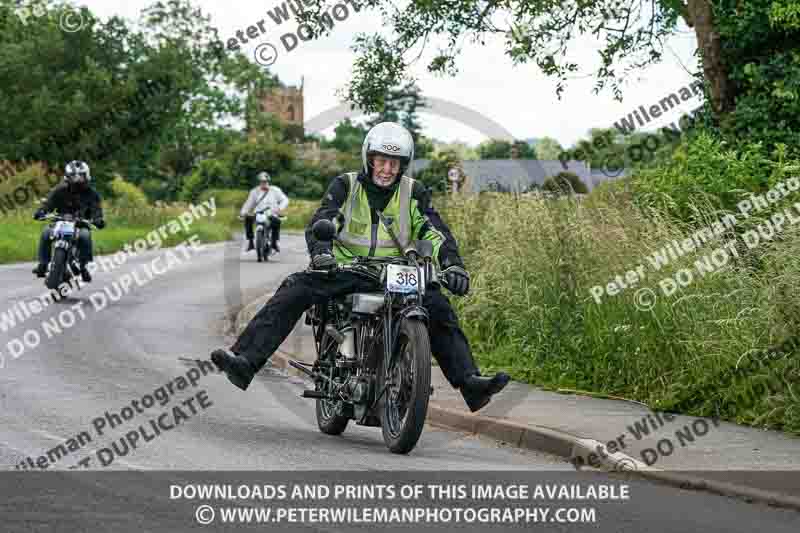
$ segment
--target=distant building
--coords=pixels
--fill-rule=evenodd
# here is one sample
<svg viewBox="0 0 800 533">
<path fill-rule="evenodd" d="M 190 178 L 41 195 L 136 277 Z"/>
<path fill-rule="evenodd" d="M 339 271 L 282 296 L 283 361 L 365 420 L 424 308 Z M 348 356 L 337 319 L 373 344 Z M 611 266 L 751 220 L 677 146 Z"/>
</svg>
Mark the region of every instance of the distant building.
<svg viewBox="0 0 800 533">
<path fill-rule="evenodd" d="M 466 177 L 464 185 L 464 191 L 474 193 L 493 190 L 513 192 L 523 192 L 529 190 L 533 187 L 541 187 L 547 178 L 552 177 L 563 171 L 575 173 L 590 191 L 600 182 L 615 179 L 601 174 L 595 174 L 584 161 L 571 160 L 566 162 L 566 168 L 559 160 L 495 159 L 493 160 L 469 160 L 461 161 L 461 167 Z M 428 159 L 418 159 L 413 162 L 412 172 L 415 176 L 427 168 L 432 162 Z M 446 180 L 446 175 L 441 177 Z"/>
<path fill-rule="evenodd" d="M 293 86 L 273 88 L 261 97 L 261 110 L 267 113 L 275 115 L 283 122 L 287 124 L 292 124 L 303 127 L 304 123 L 304 96 L 303 91 L 304 85 L 304 81 L 301 77 L 301 84 L 299 88 Z"/>
<path fill-rule="evenodd" d="M 305 136 L 304 123 L 304 78 L 301 78 L 301 83 L 299 88 L 293 86 L 273 88 L 261 97 L 261 110 L 265 113 L 275 115 L 282 123 L 299 127 L 299 136 Z M 330 165 L 336 162 L 337 153 L 335 150 L 321 149 L 319 143 L 315 141 L 295 142 L 298 157 L 303 160 L 325 165 Z"/>
</svg>

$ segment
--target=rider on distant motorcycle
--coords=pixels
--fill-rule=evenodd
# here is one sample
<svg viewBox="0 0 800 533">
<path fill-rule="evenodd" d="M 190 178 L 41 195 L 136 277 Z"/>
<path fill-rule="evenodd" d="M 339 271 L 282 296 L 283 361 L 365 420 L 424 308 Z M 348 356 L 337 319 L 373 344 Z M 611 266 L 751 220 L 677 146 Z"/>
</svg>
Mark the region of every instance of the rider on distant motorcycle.
<svg viewBox="0 0 800 533">
<path fill-rule="evenodd" d="M 34 214 L 34 220 L 40 220 L 46 215 L 55 211 L 62 215 L 70 215 L 91 221 L 99 230 L 105 227 L 100 195 L 90 186 L 91 176 L 89 165 L 82 161 L 72 161 L 66 165 L 64 177 L 64 181 L 51 190 L 44 204 Z M 93 259 L 92 243 L 89 228 L 81 226 L 77 235 L 77 245 L 79 252 L 79 262 L 83 281 L 88 283 L 92 280 L 87 266 Z M 39 265 L 32 271 L 38 277 L 45 277 L 51 257 L 51 226 L 46 226 L 42 232 L 39 245 L 38 256 Z"/>
<path fill-rule="evenodd" d="M 397 248 L 380 221 L 376 210 L 382 211 L 386 221 L 391 217 L 401 240 L 426 239 L 434 243 L 434 257 L 443 269 L 449 290 L 457 295 L 467 294 L 469 287 L 469 274 L 464 270 L 455 239 L 431 204 L 429 191 L 419 182 L 403 175 L 413 159 L 413 141 L 409 132 L 399 124 L 383 122 L 369 131 L 362 145 L 362 172 L 342 175 L 333 179 L 321 203 L 305 232 L 313 269 L 329 269 L 348 261 L 347 253 L 337 245 L 334 253 L 329 242 L 316 241 L 311 230 L 313 223 L 322 219 L 338 219 L 340 223 L 340 239 L 358 256 L 377 256 L 398 255 Z M 211 355 L 212 361 L 225 372 L 232 383 L 245 390 L 255 375 L 291 332 L 304 311 L 331 298 L 355 292 L 368 292 L 371 288 L 357 274 L 342 272 L 328 279 L 306 272 L 297 272 L 288 277 L 273 296 L 250 322 L 230 351 L 216 349 Z M 427 289 L 423 303 L 428 312 L 431 351 L 450 384 L 459 389 L 470 410 L 474 412 L 485 406 L 492 396 L 504 388 L 511 378 L 502 372 L 492 377 L 481 377 L 464 333 L 448 300 L 438 289 Z"/>
<path fill-rule="evenodd" d="M 280 188 L 271 184 L 271 176 L 266 172 L 262 172 L 258 175 L 259 186 L 251 190 L 247 199 L 241 208 L 240 219 L 244 217 L 246 237 L 248 241 L 248 252 L 254 249 L 254 239 L 253 228 L 255 217 L 253 213 L 271 208 L 273 213 L 270 218 L 271 236 L 271 247 L 279 253 L 279 244 L 281 219 L 279 218 L 285 211 L 289 204 L 289 199 Z"/>
</svg>

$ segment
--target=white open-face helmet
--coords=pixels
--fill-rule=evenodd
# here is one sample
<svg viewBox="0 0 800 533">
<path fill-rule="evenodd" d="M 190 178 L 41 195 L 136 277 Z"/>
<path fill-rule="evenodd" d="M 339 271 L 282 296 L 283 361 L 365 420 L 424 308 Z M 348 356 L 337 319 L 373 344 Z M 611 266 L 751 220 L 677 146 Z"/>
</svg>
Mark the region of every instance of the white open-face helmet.
<svg viewBox="0 0 800 533">
<path fill-rule="evenodd" d="M 66 165 L 65 169 L 64 178 L 68 183 L 75 184 L 83 181 L 87 186 L 91 181 L 91 175 L 89 165 L 83 161 L 73 160 Z"/>
<path fill-rule="evenodd" d="M 258 179 L 259 183 L 271 183 L 271 178 L 270 176 L 267 172 L 263 171 L 258 174 Z"/>
<path fill-rule="evenodd" d="M 370 162 L 370 156 L 376 154 L 399 158 L 401 160 L 401 164 L 398 176 L 402 176 L 410 166 L 414 156 L 414 144 L 413 139 L 409 131 L 401 125 L 391 122 L 382 122 L 370 129 L 365 138 L 362 147 L 362 159 L 363 169 L 367 176 L 372 176 L 372 168 Z"/>
</svg>

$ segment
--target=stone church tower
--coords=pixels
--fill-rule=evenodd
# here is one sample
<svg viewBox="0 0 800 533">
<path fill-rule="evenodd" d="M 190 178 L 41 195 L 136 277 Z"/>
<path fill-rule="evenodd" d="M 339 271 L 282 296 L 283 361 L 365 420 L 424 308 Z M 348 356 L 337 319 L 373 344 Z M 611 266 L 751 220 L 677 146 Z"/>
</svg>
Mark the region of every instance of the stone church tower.
<svg viewBox="0 0 800 533">
<path fill-rule="evenodd" d="M 273 89 L 262 97 L 261 102 L 261 108 L 264 112 L 275 115 L 284 123 L 297 125 L 303 128 L 304 120 L 304 103 L 303 88 L 304 82 L 301 77 L 301 84 L 299 89 L 293 86 L 282 88 L 278 87 Z"/>
</svg>

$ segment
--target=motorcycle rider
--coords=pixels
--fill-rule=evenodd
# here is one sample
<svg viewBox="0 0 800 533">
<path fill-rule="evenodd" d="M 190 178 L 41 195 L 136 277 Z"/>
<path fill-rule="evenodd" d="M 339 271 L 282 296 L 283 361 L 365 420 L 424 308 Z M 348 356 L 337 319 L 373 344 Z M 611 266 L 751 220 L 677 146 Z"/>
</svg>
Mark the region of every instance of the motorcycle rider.
<svg viewBox="0 0 800 533">
<path fill-rule="evenodd" d="M 254 230 L 255 212 L 272 208 L 272 213 L 270 217 L 271 235 L 271 246 L 276 252 L 280 252 L 278 243 L 280 236 L 281 220 L 278 216 L 283 215 L 289 204 L 289 199 L 280 188 L 271 184 L 271 177 L 266 171 L 258 174 L 259 185 L 251 190 L 247 199 L 242 207 L 239 218 L 245 220 L 245 231 L 248 242 L 248 252 L 254 249 Z"/>
<path fill-rule="evenodd" d="M 449 229 L 431 205 L 430 191 L 420 183 L 403 175 L 413 159 L 413 141 L 409 132 L 398 123 L 384 122 L 373 127 L 362 142 L 362 172 L 342 175 L 332 180 L 320 206 L 306 229 L 306 237 L 313 269 L 330 269 L 352 257 L 337 243 L 335 252 L 330 242 L 322 242 L 314 238 L 311 228 L 319 219 L 339 219 L 340 239 L 357 255 L 398 255 L 398 251 L 379 220 L 377 211 L 382 211 L 386 221 L 390 215 L 403 243 L 409 239 L 428 239 L 434 244 L 434 257 L 445 274 L 449 290 L 456 295 L 465 295 L 469 289 L 469 276 L 460 257 L 457 244 Z M 374 290 L 370 284 L 355 274 L 342 272 L 330 279 L 311 272 L 297 272 L 286 278 L 275 294 L 255 316 L 229 351 L 221 349 L 213 351 L 210 358 L 228 377 L 233 384 L 244 390 L 293 329 L 303 312 L 313 305 L 344 294 Z M 485 406 L 491 397 L 506 386 L 511 377 L 501 372 L 492 377 L 482 377 L 473 358 L 468 341 L 448 300 L 439 290 L 428 290 L 422 303 L 428 312 L 431 351 L 452 387 L 460 390 L 468 407 L 474 412 Z"/>
<path fill-rule="evenodd" d="M 65 166 L 64 181 L 52 189 L 43 205 L 34 213 L 34 220 L 40 220 L 46 215 L 55 211 L 62 215 L 70 215 L 91 221 L 98 229 L 104 228 L 105 224 L 101 202 L 101 197 L 91 185 L 91 175 L 89 165 L 83 161 L 73 160 Z M 91 234 L 88 227 L 78 227 L 77 244 L 81 276 L 84 282 L 90 282 L 92 278 L 86 266 L 93 261 Z M 51 258 L 51 242 L 52 234 L 50 226 L 46 226 L 42 232 L 39 245 L 38 256 L 39 265 L 32 271 L 38 277 L 44 277 Z"/>
</svg>

